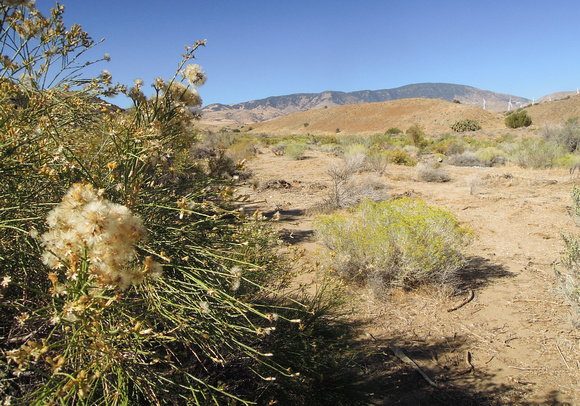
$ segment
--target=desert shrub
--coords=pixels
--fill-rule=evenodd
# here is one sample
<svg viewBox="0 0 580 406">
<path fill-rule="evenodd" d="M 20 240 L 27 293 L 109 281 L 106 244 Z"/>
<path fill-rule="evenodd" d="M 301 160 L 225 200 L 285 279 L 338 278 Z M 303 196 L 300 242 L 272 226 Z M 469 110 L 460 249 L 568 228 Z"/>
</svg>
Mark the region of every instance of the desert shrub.
<svg viewBox="0 0 580 406">
<path fill-rule="evenodd" d="M 506 153 L 502 150 L 495 147 L 488 147 L 479 149 L 475 153 L 476 157 L 478 158 L 482 165 L 487 167 L 503 165 L 507 162 Z"/>
<path fill-rule="evenodd" d="M 524 139 L 512 145 L 508 153 L 508 157 L 509 161 L 516 165 L 526 168 L 533 168 L 537 169 L 554 167 L 554 161 L 567 153 L 564 148 L 545 141 L 542 139 Z"/>
<path fill-rule="evenodd" d="M 460 226 L 456 219 L 448 212 L 442 209 L 430 206 L 423 201 L 405 198 L 379 203 L 365 201 L 350 213 L 320 216 L 315 220 L 314 227 L 317 236 L 331 252 L 332 266 L 346 280 L 361 285 L 370 285 L 379 296 L 393 286 L 411 288 L 426 284 L 443 285 L 454 285 L 457 273 L 465 263 L 465 248 L 470 243 L 472 236 L 471 232 Z"/>
<path fill-rule="evenodd" d="M 378 147 L 386 147 L 390 144 L 391 138 L 392 137 L 388 134 L 376 133 L 368 137 L 369 143 L 369 147 L 375 146 Z"/>
<path fill-rule="evenodd" d="M 470 145 L 466 139 L 462 139 L 464 140 L 453 140 L 449 145 L 447 150 L 447 154 L 448 156 L 458 154 L 460 154 L 464 152 L 468 149 Z"/>
<path fill-rule="evenodd" d="M 237 140 L 229 147 L 227 151 L 229 156 L 231 156 L 235 162 L 241 161 L 248 160 L 256 156 L 257 152 L 257 147 L 253 142 L 249 140 L 241 139 L 242 140 Z"/>
<path fill-rule="evenodd" d="M 386 154 L 390 162 L 397 165 L 415 166 L 417 162 L 406 150 L 397 148 L 393 150 L 388 150 Z"/>
<path fill-rule="evenodd" d="M 376 173 L 381 174 L 385 173 L 388 165 L 390 161 L 390 157 L 388 151 L 375 146 L 373 146 L 369 151 L 366 157 L 365 162 L 365 170 Z"/>
<path fill-rule="evenodd" d="M 404 132 L 398 128 L 394 127 L 390 127 L 385 133 L 385 134 L 390 135 L 396 135 L 401 134 Z"/>
<path fill-rule="evenodd" d="M 451 180 L 450 174 L 443 169 L 438 163 L 430 162 L 423 163 L 419 163 L 417 166 L 417 178 L 422 181 L 427 182 L 446 182 Z"/>
<path fill-rule="evenodd" d="M 482 166 L 482 162 L 474 152 L 467 151 L 462 153 L 453 155 L 449 157 L 448 164 L 456 166 L 463 166 L 467 167 Z"/>
<path fill-rule="evenodd" d="M 425 138 L 425 134 L 421 128 L 417 125 L 411 125 L 406 131 L 407 136 L 415 147 L 422 149 L 426 147 L 428 143 Z"/>
<path fill-rule="evenodd" d="M 515 112 L 507 116 L 505 120 L 506 127 L 512 128 L 529 127 L 532 123 L 532 119 L 525 110 L 521 110 L 523 111 Z"/>
<path fill-rule="evenodd" d="M 477 121 L 470 119 L 463 119 L 465 120 L 460 120 L 456 122 L 451 125 L 451 129 L 455 132 L 477 131 L 481 129 L 481 127 Z"/>
<path fill-rule="evenodd" d="M 175 155 L 188 154 L 197 138 L 193 125 L 197 116 L 191 108 L 202 105 L 196 88 L 205 82 L 205 74 L 191 60 L 203 41 L 187 48 L 174 78 L 154 80 L 154 95 L 148 98 L 142 93 L 143 80 L 128 89 L 111 85 L 110 73 L 94 79 L 82 78 L 83 55 L 94 43 L 78 25 L 66 32 L 62 19 L 63 7 L 57 6 L 47 20 L 35 11 L 33 2 L 3 2 L 0 9 L 4 16 L 0 38 L 5 52 L 12 50 L 16 53 L 3 59 L 0 84 L 0 242 L 1 271 L 0 358 L 3 377 L 0 387 L 4 401 L 22 404 L 204 404 L 251 403 L 237 396 L 243 379 L 257 392 L 245 394 L 254 399 L 269 382 L 262 379 L 275 375 L 282 381 L 295 373 L 273 360 L 268 339 L 276 329 L 291 330 L 290 319 L 300 319 L 303 306 L 274 292 L 287 285 L 288 269 L 282 256 L 276 254 L 277 236 L 259 215 L 248 217 L 239 211 L 230 180 L 209 177 L 199 159 L 176 161 Z M 127 112 L 114 111 L 93 97 L 123 91 L 134 103 Z"/>
<path fill-rule="evenodd" d="M 565 168 L 569 168 L 572 172 L 576 170 L 572 168 L 578 168 L 580 165 L 580 156 L 573 154 L 568 153 L 555 159 L 553 163 L 553 167 Z"/>
<path fill-rule="evenodd" d="M 359 203 L 366 198 L 375 201 L 381 201 L 386 199 L 388 190 L 387 185 L 381 180 L 376 178 L 370 177 L 354 180 L 353 178 L 355 174 L 363 169 L 367 165 L 365 157 L 360 155 L 353 155 L 355 156 L 345 157 L 338 163 L 334 163 L 329 166 L 327 173 L 333 183 L 329 195 L 315 210 L 319 212 L 331 212 L 337 209 L 351 207 Z"/>
<path fill-rule="evenodd" d="M 554 128 L 546 126 L 543 131 L 543 138 L 548 141 L 564 147 L 571 153 L 576 151 L 580 146 L 580 124 L 577 120 L 571 119 L 573 120 L 567 120 L 565 124 L 559 127 Z"/>
<path fill-rule="evenodd" d="M 566 246 L 566 250 L 561 260 L 564 270 L 559 267 L 554 268 L 562 292 L 570 302 L 575 313 L 573 316 L 573 322 L 576 327 L 580 327 L 580 240 L 577 234 L 570 233 L 561 235 Z M 580 228 L 580 188 L 574 186 L 571 192 L 573 206 L 569 213 L 576 225 Z"/>
<path fill-rule="evenodd" d="M 287 147 L 287 146 L 286 142 L 278 142 L 278 143 L 272 146 L 271 149 L 273 153 L 277 156 L 283 156 Z"/>
<path fill-rule="evenodd" d="M 284 151 L 284 154 L 294 160 L 298 160 L 303 158 L 306 151 L 306 144 L 297 142 L 288 143 Z"/>
</svg>

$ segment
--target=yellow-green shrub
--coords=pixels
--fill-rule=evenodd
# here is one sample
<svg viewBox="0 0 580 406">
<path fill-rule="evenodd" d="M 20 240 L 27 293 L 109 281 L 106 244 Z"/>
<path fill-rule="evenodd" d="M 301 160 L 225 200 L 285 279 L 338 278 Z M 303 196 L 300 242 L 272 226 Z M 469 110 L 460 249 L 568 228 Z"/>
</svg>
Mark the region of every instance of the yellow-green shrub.
<svg viewBox="0 0 580 406">
<path fill-rule="evenodd" d="M 379 295 L 392 286 L 413 287 L 425 284 L 454 284 L 458 270 L 465 264 L 465 249 L 472 239 L 472 232 L 461 226 L 451 213 L 443 209 L 430 206 L 423 201 L 404 198 L 377 203 L 366 200 L 350 213 L 328 215 L 317 218 L 314 225 L 315 232 L 324 244 L 331 252 L 332 262 L 331 266 L 345 279 L 362 285 L 367 284 Z"/>
</svg>

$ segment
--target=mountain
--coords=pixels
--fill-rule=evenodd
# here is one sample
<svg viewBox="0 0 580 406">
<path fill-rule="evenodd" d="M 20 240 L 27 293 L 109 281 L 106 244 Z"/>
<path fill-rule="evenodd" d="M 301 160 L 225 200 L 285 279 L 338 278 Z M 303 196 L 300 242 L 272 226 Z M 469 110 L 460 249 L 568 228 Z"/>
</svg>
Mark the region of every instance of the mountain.
<svg viewBox="0 0 580 406">
<path fill-rule="evenodd" d="M 304 135 L 310 134 L 315 135 L 349 134 L 368 135 L 383 133 L 390 128 L 395 127 L 404 131 L 413 125 L 417 125 L 429 135 L 443 134 L 451 132 L 451 125 L 457 121 L 467 119 L 476 120 L 482 127 L 480 134 L 491 135 L 500 135 L 506 132 L 517 133 L 532 133 L 546 126 L 550 127 L 559 126 L 568 120 L 580 117 L 580 94 L 562 99 L 528 105 L 524 108 L 532 118 L 533 126 L 517 130 L 507 129 L 505 125 L 506 113 L 496 113 L 473 105 L 459 104 L 437 99 L 416 98 L 412 99 L 401 99 L 392 101 L 339 106 L 326 109 L 315 109 L 291 114 L 264 122 L 252 124 L 250 132 L 274 135 L 285 135 L 289 134 Z"/>
<path fill-rule="evenodd" d="M 502 94 L 463 85 L 443 83 L 422 83 L 408 85 L 391 89 L 357 91 L 353 92 L 327 91 L 320 93 L 302 93 L 271 97 L 242 103 L 226 105 L 222 104 L 214 104 L 203 107 L 200 126 L 234 126 L 245 125 L 265 121 L 297 112 L 346 105 L 381 102 L 412 98 L 440 99 L 448 101 L 458 100 L 461 104 L 482 106 L 485 98 L 486 110 L 494 112 L 500 112 L 508 109 L 510 99 L 514 108 L 528 104 L 530 100 L 512 95 Z"/>
</svg>

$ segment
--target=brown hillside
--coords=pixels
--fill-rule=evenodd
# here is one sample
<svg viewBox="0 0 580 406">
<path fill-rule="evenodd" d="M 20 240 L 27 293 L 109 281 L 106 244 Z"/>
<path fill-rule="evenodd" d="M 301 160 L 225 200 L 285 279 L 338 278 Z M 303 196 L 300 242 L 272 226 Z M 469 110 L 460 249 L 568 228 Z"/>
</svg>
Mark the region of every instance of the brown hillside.
<svg viewBox="0 0 580 406">
<path fill-rule="evenodd" d="M 403 99 L 393 101 L 343 106 L 299 112 L 265 122 L 252 124 L 252 132 L 278 135 L 287 134 L 335 134 L 338 127 L 340 134 L 354 134 L 367 135 L 383 132 L 392 127 L 405 130 L 412 125 L 420 125 L 427 134 L 436 134 L 450 132 L 450 125 L 459 120 L 468 119 L 476 120 L 484 130 L 494 130 L 505 129 L 504 116 L 473 106 L 458 104 L 436 99 Z"/>
<path fill-rule="evenodd" d="M 543 127 L 545 125 L 558 125 L 562 124 L 567 120 L 574 117 L 580 117 L 580 95 L 576 95 L 569 98 L 536 104 L 525 109 L 532 118 L 534 125 Z"/>
</svg>

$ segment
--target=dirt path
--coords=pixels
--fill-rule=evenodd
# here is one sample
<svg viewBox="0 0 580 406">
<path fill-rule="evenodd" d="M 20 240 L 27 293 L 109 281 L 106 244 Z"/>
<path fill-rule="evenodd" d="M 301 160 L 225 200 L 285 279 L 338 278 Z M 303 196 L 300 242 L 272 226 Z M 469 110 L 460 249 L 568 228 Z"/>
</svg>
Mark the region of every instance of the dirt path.
<svg viewBox="0 0 580 406">
<path fill-rule="evenodd" d="M 557 292 L 553 267 L 565 251 L 560 232 L 578 232 L 566 211 L 571 204 L 570 193 L 574 181 L 566 170 L 525 170 L 517 167 L 475 168 L 445 167 L 453 179 L 445 184 L 415 181 L 415 169 L 391 165 L 380 179 L 387 184 L 391 196 L 407 194 L 448 209 L 475 231 L 476 240 L 470 250 L 470 264 L 464 272 L 464 294 L 450 298 L 437 293 L 397 292 L 386 302 L 381 302 L 364 292 L 357 292 L 356 310 L 352 316 L 366 323 L 360 337 L 390 357 L 390 363 L 399 362 L 394 355 L 384 350 L 393 345 L 403 349 L 440 387 L 457 388 L 475 394 L 492 397 L 501 404 L 563 404 L 580 402 L 579 380 L 580 376 L 580 333 L 570 322 L 571 308 Z M 312 233 L 310 209 L 325 198 L 329 192 L 330 180 L 326 173 L 328 165 L 339 158 L 311 150 L 306 159 L 298 161 L 276 156 L 266 150 L 249 164 L 253 181 L 260 181 L 257 188 L 242 187 L 239 191 L 249 194 L 267 212 L 281 211 L 282 217 L 281 228 L 286 239 L 306 248 L 311 258 L 319 246 Z M 401 404 L 420 404 L 426 400 L 409 393 L 407 399 L 401 399 Z M 468 297 L 470 291 L 474 292 L 474 299 L 455 311 L 447 312 Z M 285 180 L 284 188 L 272 180 Z M 422 381 L 419 374 L 412 379 Z"/>
</svg>

